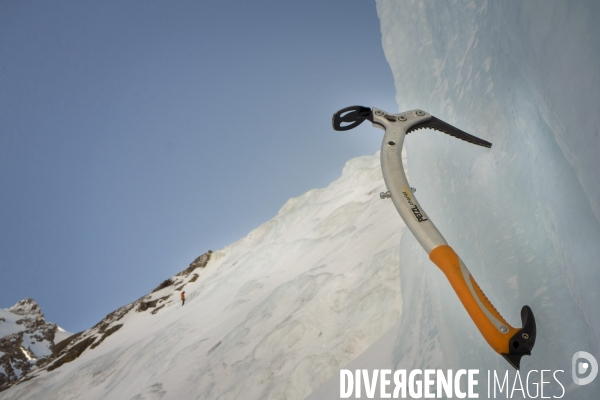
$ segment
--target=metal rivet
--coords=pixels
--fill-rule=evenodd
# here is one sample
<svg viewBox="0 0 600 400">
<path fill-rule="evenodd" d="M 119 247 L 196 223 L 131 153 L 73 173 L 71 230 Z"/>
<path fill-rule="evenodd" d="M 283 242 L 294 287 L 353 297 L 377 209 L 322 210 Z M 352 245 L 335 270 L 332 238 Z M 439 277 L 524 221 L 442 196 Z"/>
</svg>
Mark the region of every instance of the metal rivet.
<svg viewBox="0 0 600 400">
<path fill-rule="evenodd" d="M 505 333 L 509 332 L 508 331 L 507 327 L 503 326 L 500 327 L 500 332 Z"/>
<path fill-rule="evenodd" d="M 396 143 L 393 141 L 389 141 L 388 144 L 390 146 L 395 146 Z"/>
<path fill-rule="evenodd" d="M 398 116 L 398 121 L 405 121 L 407 120 L 406 116 L 401 115 L 403 116 Z"/>
<path fill-rule="evenodd" d="M 384 114 L 384 112 L 380 110 L 376 110 L 375 113 L 377 116 L 383 116 Z"/>
<path fill-rule="evenodd" d="M 412 187 L 411 186 L 411 190 L 414 194 L 416 192 L 416 188 Z"/>
<path fill-rule="evenodd" d="M 529 339 L 529 335 L 526 333 L 522 333 L 522 338 L 526 340 Z"/>
<path fill-rule="evenodd" d="M 417 116 L 424 116 L 425 114 L 423 111 L 419 110 L 417 110 L 416 113 Z"/>
</svg>

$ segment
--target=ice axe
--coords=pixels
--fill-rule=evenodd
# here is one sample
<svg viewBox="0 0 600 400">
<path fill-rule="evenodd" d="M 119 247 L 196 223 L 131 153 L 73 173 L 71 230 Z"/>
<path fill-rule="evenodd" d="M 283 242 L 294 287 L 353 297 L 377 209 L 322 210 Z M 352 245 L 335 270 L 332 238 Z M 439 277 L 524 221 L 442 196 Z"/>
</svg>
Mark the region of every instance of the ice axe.
<svg viewBox="0 0 600 400">
<path fill-rule="evenodd" d="M 406 225 L 429 256 L 430 260 L 442 270 L 471 318 L 489 345 L 506 359 L 514 368 L 519 369 L 521 356 L 530 355 L 536 339 L 536 325 L 532 310 L 526 304 L 521 310 L 522 328 L 515 328 L 509 325 L 484 294 L 463 262 L 449 245 L 419 204 L 408 183 L 402 162 L 401 152 L 405 137 L 408 133 L 425 128 L 436 130 L 477 145 L 490 148 L 491 143 L 467 133 L 418 109 L 396 114 L 391 114 L 379 109 L 359 106 L 350 106 L 335 113 L 332 120 L 333 128 L 338 131 L 353 129 L 366 120 L 385 131 L 380 155 L 383 175 L 388 192 L 382 193 L 382 197 L 391 197 L 394 205 Z"/>
</svg>

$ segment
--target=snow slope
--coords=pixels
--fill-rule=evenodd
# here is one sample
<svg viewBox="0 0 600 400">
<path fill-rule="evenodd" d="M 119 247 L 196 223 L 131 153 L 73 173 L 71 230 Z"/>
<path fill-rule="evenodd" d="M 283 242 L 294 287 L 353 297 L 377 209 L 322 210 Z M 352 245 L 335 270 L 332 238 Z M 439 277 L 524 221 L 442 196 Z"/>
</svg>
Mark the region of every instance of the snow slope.
<svg viewBox="0 0 600 400">
<path fill-rule="evenodd" d="M 0 399 L 60 399 L 149 398 L 222 399 L 237 398 L 302 399 L 351 360 L 368 348 L 399 319 L 401 308 L 400 286 L 398 271 L 398 244 L 404 228 L 390 201 L 380 199 L 379 194 L 384 188 L 377 155 L 354 159 L 347 163 L 341 178 L 326 188 L 313 190 L 286 203 L 277 216 L 253 231 L 245 238 L 213 254 L 206 267 L 193 270 L 199 277 L 193 282 L 186 281 L 184 289 L 188 299 L 184 307 L 180 304 L 176 284 L 165 287 L 151 294 L 144 301 L 165 298 L 158 313 L 138 312 L 127 305 L 125 314 L 110 324 L 123 324 L 96 348 L 85 350 L 79 358 L 0 393 Z"/>
<path fill-rule="evenodd" d="M 0 337 L 2 337 L 15 333 L 22 331 L 23 327 L 17 324 L 16 325 L 16 321 L 22 319 L 23 317 L 19 315 L 15 314 L 11 312 L 7 309 L 0 309 Z"/>
</svg>

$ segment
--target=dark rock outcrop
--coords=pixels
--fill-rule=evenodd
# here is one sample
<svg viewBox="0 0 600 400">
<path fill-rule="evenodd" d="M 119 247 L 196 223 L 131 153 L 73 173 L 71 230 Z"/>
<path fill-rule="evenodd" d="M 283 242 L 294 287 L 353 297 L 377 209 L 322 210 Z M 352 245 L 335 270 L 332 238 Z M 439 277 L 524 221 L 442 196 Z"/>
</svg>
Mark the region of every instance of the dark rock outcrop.
<svg viewBox="0 0 600 400">
<path fill-rule="evenodd" d="M 23 317 L 14 322 L 18 327 L 18 331 L 0 338 L 0 383 L 0 391 L 6 389 L 50 358 L 54 345 L 55 335 L 59 327 L 53 323 L 49 323 L 44 320 L 44 316 L 39 305 L 32 298 L 26 298 L 7 310 L 11 313 Z M 6 319 L 2 317 L 2 323 L 6 323 Z"/>
<path fill-rule="evenodd" d="M 0 373 L 0 391 L 19 383 L 34 378 L 43 370 L 51 371 L 75 360 L 87 351 L 91 351 L 103 343 L 109 336 L 113 335 L 124 326 L 123 322 L 116 324 L 121 320 L 132 310 L 142 313 L 151 310 L 150 314 L 154 315 L 164 308 L 174 291 L 180 290 L 187 284 L 196 281 L 200 276 L 197 272 L 189 279 L 187 279 L 190 274 L 199 268 L 205 268 L 210 260 L 213 251 L 208 252 L 196 258 L 187 268 L 171 278 L 165 280 L 149 294 L 112 312 L 90 329 L 71 336 L 61 342 L 53 344 L 54 334 L 58 328 L 53 324 L 40 323 L 39 318 L 43 321 L 43 315 L 38 305 L 31 299 L 24 299 L 10 309 L 12 313 L 25 316 L 18 321 L 27 329 L 35 329 L 39 339 L 52 341 L 52 354 L 34 362 L 30 361 L 22 350 L 14 343 L 20 343 L 18 335 L 0 339 L 0 351 L 4 351 L 1 346 L 2 340 L 12 343 L 10 353 L 13 360 L 22 360 L 15 364 L 22 366 L 21 373 L 9 373 L 4 377 Z M 0 365 L 5 365 L 1 362 L 7 356 L 8 352 L 0 358 Z M 175 301 L 179 302 L 178 295 Z M 49 325 L 46 329 L 44 324 Z"/>
<path fill-rule="evenodd" d="M 7 310 L 14 314 L 26 316 L 39 317 L 43 320 L 45 316 L 42 314 L 40 306 L 31 298 L 25 298 L 17 303 Z"/>
<path fill-rule="evenodd" d="M 213 252 L 210 249 L 208 252 L 196 258 L 189 266 L 189 267 L 177 274 L 176 276 L 186 276 L 186 277 L 193 271 L 197 268 L 205 268 L 210 259 Z"/>
</svg>

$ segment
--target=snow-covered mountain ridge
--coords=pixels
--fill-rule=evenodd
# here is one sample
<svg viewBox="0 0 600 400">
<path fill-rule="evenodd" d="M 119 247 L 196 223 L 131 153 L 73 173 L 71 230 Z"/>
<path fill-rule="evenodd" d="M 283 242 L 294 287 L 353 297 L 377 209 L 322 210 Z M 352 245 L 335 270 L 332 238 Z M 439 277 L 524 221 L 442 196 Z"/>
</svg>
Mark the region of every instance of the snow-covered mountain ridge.
<svg viewBox="0 0 600 400">
<path fill-rule="evenodd" d="M 401 308 L 398 262 L 398 242 L 405 228 L 389 200 L 380 200 L 379 194 L 384 188 L 377 154 L 348 161 L 341 177 L 326 188 L 312 190 L 287 202 L 276 216 L 239 241 L 209 255 L 161 285 L 150 294 L 114 312 L 93 328 L 75 337 L 45 369 L 36 371 L 35 378 L 0 393 L 0 399 L 145 398 L 150 396 L 188 399 L 247 398 L 302 399 L 347 363 L 365 350 L 399 319 Z M 187 302 L 182 306 L 178 296 L 181 289 L 186 290 Z"/>
<path fill-rule="evenodd" d="M 178 301 L 174 298 L 167 301 L 175 291 L 182 291 L 186 283 L 195 281 L 199 276 L 196 272 L 190 276 L 191 272 L 205 267 L 213 251 L 209 251 L 192 262 L 189 267 L 175 276 L 164 281 L 149 294 L 131 303 L 116 310 L 108 315 L 91 329 L 75 334 L 68 333 L 52 323 L 46 323 L 40 308 L 32 299 L 24 299 L 6 311 L 15 315 L 27 316 L 26 318 L 17 320 L 4 312 L 5 318 L 0 318 L 0 322 L 5 322 L 9 319 L 8 323 L 0 326 L 0 350 L 10 348 L 11 359 L 6 356 L 4 364 L 12 367 L 3 369 L 7 371 L 0 391 L 5 390 L 11 386 L 34 378 L 44 371 L 51 371 L 63 365 L 76 359 L 88 349 L 93 349 L 100 345 L 106 338 L 119 330 L 124 325 L 118 322 L 130 311 L 139 312 L 148 312 L 154 315 L 167 304 Z M 38 342 L 37 346 L 32 346 L 32 338 Z M 19 325 L 23 325 L 27 330 L 19 330 Z"/>
<path fill-rule="evenodd" d="M 46 322 L 40 307 L 33 299 L 27 298 L 20 301 L 8 309 L 0 309 L 0 391 L 4 390 L 20 379 L 32 370 L 47 363 L 53 353 L 54 345 L 72 334 L 64 331 L 54 323 Z"/>
</svg>

